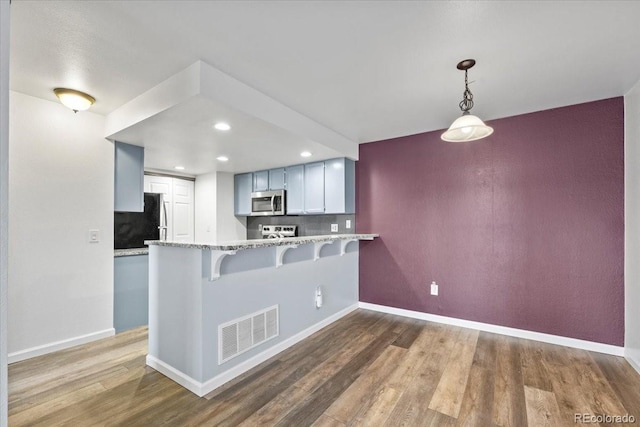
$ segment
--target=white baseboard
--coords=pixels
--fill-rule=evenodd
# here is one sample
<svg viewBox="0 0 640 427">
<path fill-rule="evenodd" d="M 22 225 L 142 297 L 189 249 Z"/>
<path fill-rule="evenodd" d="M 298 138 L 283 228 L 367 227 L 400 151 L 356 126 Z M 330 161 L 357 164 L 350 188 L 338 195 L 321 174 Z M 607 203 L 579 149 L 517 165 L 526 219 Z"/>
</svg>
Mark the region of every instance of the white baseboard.
<svg viewBox="0 0 640 427">
<path fill-rule="evenodd" d="M 423 320 L 477 330 L 498 334 L 548 343 L 618 356 L 624 356 L 624 348 L 617 346 L 560 336 L 525 330 L 489 324 L 444 316 L 437 315 L 375 304 L 360 302 L 359 308 L 386 313 Z"/>
<path fill-rule="evenodd" d="M 632 351 L 628 348 L 626 348 L 625 351 L 625 357 L 629 364 L 640 374 L 640 351 Z"/>
<path fill-rule="evenodd" d="M 146 357 L 146 364 L 182 386 L 200 397 L 206 394 L 202 392 L 203 388 L 203 384 L 153 356 L 148 354 Z"/>
<path fill-rule="evenodd" d="M 350 313 L 358 308 L 358 304 L 354 304 L 330 316 L 325 319 L 269 348 L 262 352 L 203 383 L 196 380 L 151 355 L 147 355 L 146 364 L 184 387 L 200 397 L 204 396 L 217 388 L 283 351 L 308 337 L 316 332 Z"/>
<path fill-rule="evenodd" d="M 95 332 L 88 334 L 75 337 L 19 351 L 8 354 L 8 363 L 10 364 L 35 357 L 76 346 L 115 335 L 115 329 L 113 328 Z"/>
</svg>

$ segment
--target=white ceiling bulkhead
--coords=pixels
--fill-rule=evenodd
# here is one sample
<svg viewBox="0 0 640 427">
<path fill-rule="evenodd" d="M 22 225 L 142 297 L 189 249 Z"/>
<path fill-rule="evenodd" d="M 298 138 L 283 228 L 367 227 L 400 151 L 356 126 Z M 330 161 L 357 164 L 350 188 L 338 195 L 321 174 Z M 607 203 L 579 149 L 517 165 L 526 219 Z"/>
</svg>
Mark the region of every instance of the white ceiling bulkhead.
<svg viewBox="0 0 640 427">
<path fill-rule="evenodd" d="M 187 172 L 196 175 L 214 170 L 220 171 L 237 172 L 271 168 L 300 162 L 299 153 L 306 150 L 315 153 L 313 158 L 318 160 L 336 157 L 358 158 L 358 144 L 317 123 L 273 99 L 227 75 L 202 61 L 198 61 L 190 66 L 109 114 L 106 121 L 106 138 L 145 147 L 145 167 L 156 169 L 169 170 L 177 163 L 184 165 Z M 224 132 L 215 129 L 215 124 L 221 121 L 231 125 L 231 129 Z M 222 164 L 216 159 L 222 155 L 230 160 Z"/>
</svg>

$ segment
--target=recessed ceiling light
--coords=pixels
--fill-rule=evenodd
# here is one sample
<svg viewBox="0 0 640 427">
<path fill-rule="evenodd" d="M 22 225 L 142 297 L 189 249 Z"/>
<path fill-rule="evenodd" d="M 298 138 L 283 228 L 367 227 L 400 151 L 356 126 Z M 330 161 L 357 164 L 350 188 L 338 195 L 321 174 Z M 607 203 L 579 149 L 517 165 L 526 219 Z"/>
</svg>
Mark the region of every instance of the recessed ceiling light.
<svg viewBox="0 0 640 427">
<path fill-rule="evenodd" d="M 230 125 L 224 122 L 219 122 L 214 125 L 215 130 L 216 129 L 222 131 L 227 131 L 231 129 Z"/>
<path fill-rule="evenodd" d="M 229 160 L 228 157 L 224 156 L 218 156 L 216 159 L 221 162 L 225 162 Z"/>
<path fill-rule="evenodd" d="M 174 169 L 179 170 L 183 170 L 186 168 L 183 166 L 175 166 Z"/>
<path fill-rule="evenodd" d="M 310 157 L 312 155 L 311 152 L 308 151 L 304 151 L 300 153 L 300 156 L 305 157 Z"/>
</svg>

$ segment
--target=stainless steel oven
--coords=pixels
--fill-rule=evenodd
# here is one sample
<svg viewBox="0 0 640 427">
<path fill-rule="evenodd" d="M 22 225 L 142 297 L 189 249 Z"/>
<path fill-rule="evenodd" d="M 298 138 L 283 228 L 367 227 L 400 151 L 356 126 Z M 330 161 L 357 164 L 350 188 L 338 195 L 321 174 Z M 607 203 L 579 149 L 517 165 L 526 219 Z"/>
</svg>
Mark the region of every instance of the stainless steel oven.
<svg viewBox="0 0 640 427">
<path fill-rule="evenodd" d="M 268 216 L 285 215 L 286 211 L 286 205 L 285 190 L 278 190 L 272 191 L 255 192 L 251 194 L 251 216 Z"/>
</svg>

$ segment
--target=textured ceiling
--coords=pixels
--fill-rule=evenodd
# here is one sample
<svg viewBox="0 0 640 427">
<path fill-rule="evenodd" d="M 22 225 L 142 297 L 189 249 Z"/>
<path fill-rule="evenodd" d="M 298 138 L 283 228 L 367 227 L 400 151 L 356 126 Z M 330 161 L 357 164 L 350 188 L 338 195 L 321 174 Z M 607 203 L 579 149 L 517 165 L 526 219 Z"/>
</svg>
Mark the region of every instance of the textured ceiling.
<svg viewBox="0 0 640 427">
<path fill-rule="evenodd" d="M 65 86 L 87 91 L 98 99 L 93 111 L 105 115 L 200 59 L 354 141 L 363 142 L 445 128 L 459 114 L 458 105 L 463 89 L 463 73 L 454 68 L 458 61 L 472 56 L 478 63 L 469 73 L 476 104 L 474 111 L 485 120 L 621 95 L 640 79 L 640 2 L 591 1 L 555 2 L 441 2 L 361 1 L 353 2 L 95 1 L 16 1 L 12 2 L 11 89 L 53 101 L 52 87 Z"/>
</svg>

